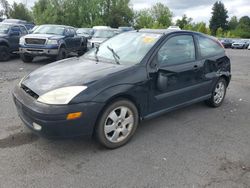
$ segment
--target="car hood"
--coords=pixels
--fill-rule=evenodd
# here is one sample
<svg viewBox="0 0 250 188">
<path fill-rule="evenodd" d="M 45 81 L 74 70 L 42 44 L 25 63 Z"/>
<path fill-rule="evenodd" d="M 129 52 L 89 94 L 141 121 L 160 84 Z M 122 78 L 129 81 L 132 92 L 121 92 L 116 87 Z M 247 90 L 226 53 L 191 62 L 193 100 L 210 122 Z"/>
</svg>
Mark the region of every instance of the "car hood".
<svg viewBox="0 0 250 188">
<path fill-rule="evenodd" d="M 92 43 L 101 43 L 108 39 L 109 38 L 93 38 L 90 40 L 88 40 Z"/>
<path fill-rule="evenodd" d="M 39 38 L 53 39 L 60 39 L 64 37 L 65 36 L 59 35 L 45 34 L 29 34 L 24 37 L 25 38 L 36 38 L 41 39 Z"/>
<path fill-rule="evenodd" d="M 86 59 L 82 58 L 72 58 L 56 62 L 45 66 L 38 69 L 31 73 L 22 81 L 22 85 L 27 87 L 34 92 L 39 96 L 49 91 L 63 87 L 74 86 L 88 85 L 93 83 L 104 77 L 125 69 L 129 66 L 122 65 L 118 65 L 110 63 L 98 62 Z"/>
</svg>

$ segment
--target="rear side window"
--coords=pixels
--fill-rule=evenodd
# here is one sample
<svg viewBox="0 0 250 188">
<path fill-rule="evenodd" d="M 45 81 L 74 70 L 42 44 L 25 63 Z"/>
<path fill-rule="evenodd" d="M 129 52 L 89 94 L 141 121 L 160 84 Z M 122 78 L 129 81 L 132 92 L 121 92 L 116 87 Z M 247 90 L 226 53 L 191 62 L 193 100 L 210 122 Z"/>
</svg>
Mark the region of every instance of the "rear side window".
<svg viewBox="0 0 250 188">
<path fill-rule="evenodd" d="M 17 32 L 21 32 L 20 28 L 18 27 L 20 26 L 13 26 L 11 29 L 12 31 Z"/>
<path fill-rule="evenodd" d="M 223 48 L 215 41 L 209 38 L 201 36 L 198 36 L 199 45 L 200 51 L 202 57 L 207 57 L 220 54 L 220 53 L 224 53 L 224 48 Z"/>
<path fill-rule="evenodd" d="M 167 40 L 166 42 L 161 48 L 158 52 L 158 61 L 162 66 L 169 65 L 174 65 L 181 64 L 189 62 L 195 61 L 196 56 L 195 53 L 195 47 L 193 37 L 190 35 L 177 35 L 179 36 L 175 36 Z"/>
</svg>

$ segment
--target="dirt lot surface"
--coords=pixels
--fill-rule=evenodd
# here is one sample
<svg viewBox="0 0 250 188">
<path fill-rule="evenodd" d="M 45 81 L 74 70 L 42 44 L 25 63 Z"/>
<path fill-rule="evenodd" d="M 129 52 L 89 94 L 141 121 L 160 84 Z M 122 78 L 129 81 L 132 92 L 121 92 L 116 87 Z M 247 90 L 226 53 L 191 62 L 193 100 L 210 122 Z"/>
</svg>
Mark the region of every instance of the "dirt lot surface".
<svg viewBox="0 0 250 188">
<path fill-rule="evenodd" d="M 58 187 L 62 188 L 75 187 L 104 187 L 111 188 L 122 187 L 183 188 L 250 188 L 250 50 L 226 50 L 232 61 L 232 78 L 224 104 L 220 108 L 214 109 L 208 107 L 202 103 L 196 104 L 183 109 L 172 112 L 152 120 L 144 122 L 140 125 L 135 136 L 130 143 L 123 147 L 115 150 L 107 150 L 101 147 L 92 140 L 85 138 L 79 138 L 63 140 L 49 140 L 38 137 L 30 132 L 23 124 L 17 115 L 12 99 L 11 91 L 23 76 L 35 69 L 48 63 L 47 59 L 40 59 L 32 63 L 24 64 L 17 58 L 13 58 L 10 62 L 0 62 L 0 184 L 0 188 Z"/>
</svg>

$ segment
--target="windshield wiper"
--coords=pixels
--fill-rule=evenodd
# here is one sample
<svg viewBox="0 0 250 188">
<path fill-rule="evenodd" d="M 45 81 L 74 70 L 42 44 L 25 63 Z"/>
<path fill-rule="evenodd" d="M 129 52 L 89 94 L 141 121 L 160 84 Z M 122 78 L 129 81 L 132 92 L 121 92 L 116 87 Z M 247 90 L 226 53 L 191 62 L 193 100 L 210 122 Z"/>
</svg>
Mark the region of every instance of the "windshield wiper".
<svg viewBox="0 0 250 188">
<path fill-rule="evenodd" d="M 96 46 L 95 57 L 96 61 L 99 62 L 98 56 L 97 55 L 99 50 L 99 46 Z"/>
<path fill-rule="evenodd" d="M 120 64 L 119 60 L 120 58 L 118 54 L 114 51 L 114 49 L 108 46 L 106 47 L 112 52 L 114 59 L 117 64 Z"/>
</svg>

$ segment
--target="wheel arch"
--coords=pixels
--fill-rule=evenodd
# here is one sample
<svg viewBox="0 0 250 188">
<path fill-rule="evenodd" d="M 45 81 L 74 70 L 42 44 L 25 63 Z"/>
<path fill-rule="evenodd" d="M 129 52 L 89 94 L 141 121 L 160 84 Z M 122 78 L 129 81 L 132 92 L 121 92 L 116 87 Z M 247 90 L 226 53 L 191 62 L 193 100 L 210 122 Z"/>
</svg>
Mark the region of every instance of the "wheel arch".
<svg viewBox="0 0 250 188">
<path fill-rule="evenodd" d="M 10 46 L 8 42 L 4 40 L 0 40 L 0 46 L 5 46 L 10 47 Z"/>
<path fill-rule="evenodd" d="M 120 93 L 118 94 L 117 94 L 111 97 L 106 101 L 104 106 L 102 108 L 98 113 L 95 123 L 93 131 L 93 136 L 95 133 L 95 131 L 97 124 L 101 117 L 101 115 L 108 106 L 114 102 L 120 100 L 127 100 L 133 103 L 135 106 L 138 112 L 139 117 L 138 118 L 140 122 L 141 118 L 141 111 L 140 106 L 134 97 L 128 94 L 124 93 Z"/>
<path fill-rule="evenodd" d="M 227 87 L 229 85 L 231 77 L 230 79 L 230 76 L 224 75 L 222 75 L 218 78 L 222 78 L 225 79 L 225 80 L 227 84 Z"/>
</svg>

